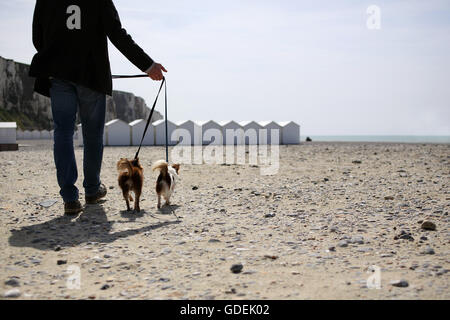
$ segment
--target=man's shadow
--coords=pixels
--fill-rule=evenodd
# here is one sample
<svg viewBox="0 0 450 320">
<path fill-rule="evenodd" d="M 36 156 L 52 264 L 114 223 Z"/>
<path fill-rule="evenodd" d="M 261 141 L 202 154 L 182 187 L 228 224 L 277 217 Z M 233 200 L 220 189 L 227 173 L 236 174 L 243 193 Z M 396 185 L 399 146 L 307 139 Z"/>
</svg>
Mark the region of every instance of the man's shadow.
<svg viewBox="0 0 450 320">
<path fill-rule="evenodd" d="M 66 215 L 58 217 L 46 222 L 11 230 L 12 234 L 9 239 L 9 245 L 17 247 L 29 247 L 41 250 L 54 250 L 56 246 L 67 247 L 73 247 L 87 242 L 110 243 L 116 240 L 163 227 L 173 224 L 179 224 L 180 220 L 172 221 L 163 221 L 140 228 L 115 232 L 111 233 L 113 222 L 107 220 L 107 216 L 104 209 L 100 204 L 86 206 L 82 214 L 76 218 Z M 139 216 L 142 217 L 144 213 L 142 210 Z"/>
</svg>

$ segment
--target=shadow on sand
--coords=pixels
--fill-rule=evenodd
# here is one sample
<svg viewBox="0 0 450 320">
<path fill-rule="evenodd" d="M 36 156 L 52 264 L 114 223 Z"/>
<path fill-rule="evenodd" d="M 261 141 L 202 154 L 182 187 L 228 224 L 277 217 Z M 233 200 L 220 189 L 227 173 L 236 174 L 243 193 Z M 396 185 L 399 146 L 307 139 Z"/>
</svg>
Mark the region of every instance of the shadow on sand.
<svg viewBox="0 0 450 320">
<path fill-rule="evenodd" d="M 29 247 L 41 250 L 54 250 L 56 246 L 67 247 L 73 247 L 88 242 L 111 243 L 120 238 L 124 238 L 170 225 L 180 223 L 180 220 L 172 221 L 163 221 L 140 228 L 121 231 L 111 233 L 113 222 L 107 220 L 107 216 L 104 208 L 100 205 L 90 205 L 85 207 L 84 211 L 78 217 L 64 216 L 58 217 L 46 222 L 29 226 L 26 226 L 16 230 L 11 230 L 12 234 L 9 239 L 9 245 L 17 247 Z M 126 212 L 121 212 L 122 217 L 128 218 L 131 222 L 147 213 L 143 209 L 140 213 Z M 153 215 L 150 216 L 157 218 Z"/>
</svg>

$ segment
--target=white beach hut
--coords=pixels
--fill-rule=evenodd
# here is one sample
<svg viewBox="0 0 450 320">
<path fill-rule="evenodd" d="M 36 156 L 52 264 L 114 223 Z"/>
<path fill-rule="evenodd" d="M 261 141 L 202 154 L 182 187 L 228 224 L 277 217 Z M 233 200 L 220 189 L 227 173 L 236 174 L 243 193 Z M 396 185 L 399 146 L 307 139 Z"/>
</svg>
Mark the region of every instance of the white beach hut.
<svg viewBox="0 0 450 320">
<path fill-rule="evenodd" d="M 242 127 L 244 131 L 244 142 L 246 145 L 253 144 L 258 144 L 259 142 L 259 137 L 262 126 L 256 122 L 254 121 L 242 121 L 238 123 L 242 126 Z"/>
<path fill-rule="evenodd" d="M 17 127 L 16 122 L 0 122 L 0 144 L 16 144 L 17 136 Z"/>
<path fill-rule="evenodd" d="M 240 145 L 244 144 L 244 132 L 243 128 L 240 124 L 235 121 L 230 120 L 232 121 L 223 121 L 219 122 L 219 124 L 222 128 L 222 132 L 224 141 L 224 144 L 231 145 Z M 227 138 L 227 134 L 228 132 L 228 136 Z"/>
<path fill-rule="evenodd" d="M 83 146 L 83 140 L 82 129 L 82 125 L 81 123 L 77 125 L 77 130 L 74 134 L 74 145 L 77 146 Z M 54 130 L 53 132 L 53 137 L 54 135 Z"/>
<path fill-rule="evenodd" d="M 105 136 L 104 141 L 106 146 L 129 146 L 131 141 L 130 128 L 129 124 L 119 119 L 115 119 L 110 121 L 105 124 Z"/>
<path fill-rule="evenodd" d="M 23 140 L 24 138 L 24 133 L 23 131 L 19 129 L 19 130 L 16 131 L 16 139 L 19 140 Z"/>
<path fill-rule="evenodd" d="M 31 131 L 27 130 L 23 131 L 23 139 L 28 140 L 32 139 L 32 135 Z"/>
<path fill-rule="evenodd" d="M 143 119 L 137 119 L 129 124 L 131 132 L 130 131 L 131 137 L 131 145 L 135 146 L 139 145 L 143 135 L 147 121 Z M 142 145 L 148 146 L 149 145 L 155 145 L 155 139 L 154 128 L 152 123 L 150 123 L 143 141 Z"/>
<path fill-rule="evenodd" d="M 179 136 L 183 136 L 183 130 L 190 135 L 190 140 L 188 141 L 181 141 L 182 146 L 183 145 L 201 145 L 202 143 L 202 135 L 201 126 L 193 121 L 191 120 L 186 120 L 182 121 L 176 122 L 177 128 L 177 130 L 181 130 L 180 131 L 178 135 L 176 133 L 176 137 L 179 142 Z"/>
<path fill-rule="evenodd" d="M 299 144 L 300 142 L 300 127 L 299 125 L 292 121 L 287 121 L 283 122 L 279 122 L 280 127 L 281 126 L 282 130 L 281 132 L 282 144 Z"/>
<path fill-rule="evenodd" d="M 281 131 L 282 127 L 277 123 L 273 121 L 261 121 L 257 123 L 260 124 L 262 128 L 268 130 L 264 132 L 263 131 L 260 137 L 259 145 L 260 144 L 277 144 L 277 145 L 281 144 Z M 276 141 L 272 141 L 272 135 L 277 139 Z"/>
<path fill-rule="evenodd" d="M 40 132 L 41 136 L 40 137 L 41 139 L 50 140 L 51 138 L 50 132 L 47 130 L 43 130 Z"/>
<path fill-rule="evenodd" d="M 155 145 L 165 145 L 166 141 L 165 130 L 165 121 L 166 120 L 162 119 L 156 121 L 152 123 L 154 129 L 155 141 Z M 177 128 L 176 124 L 168 120 L 167 124 L 168 130 L 168 144 L 170 145 L 174 145 L 178 143 L 178 141 L 174 139 L 172 139 L 172 134 L 176 129 Z"/>
<path fill-rule="evenodd" d="M 39 130 L 35 130 L 31 131 L 31 139 L 32 139 L 36 140 L 41 138 L 41 135 Z"/>
<path fill-rule="evenodd" d="M 208 120 L 210 121 L 196 121 L 196 123 L 200 126 L 202 134 L 202 144 L 205 145 L 213 144 L 214 145 L 222 145 L 223 143 L 223 133 L 222 126 L 216 122 L 212 120 Z"/>
</svg>

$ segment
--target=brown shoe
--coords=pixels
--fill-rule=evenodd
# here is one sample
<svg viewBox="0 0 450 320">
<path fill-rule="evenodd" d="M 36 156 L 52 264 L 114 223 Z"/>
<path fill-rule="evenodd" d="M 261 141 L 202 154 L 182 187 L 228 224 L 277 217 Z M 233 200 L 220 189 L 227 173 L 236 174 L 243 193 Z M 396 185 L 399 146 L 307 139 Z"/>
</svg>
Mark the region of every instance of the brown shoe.
<svg viewBox="0 0 450 320">
<path fill-rule="evenodd" d="M 77 214 L 83 210 L 80 201 L 76 200 L 76 201 L 69 202 L 65 202 L 64 205 L 64 213 L 67 215 L 73 215 Z"/>
<path fill-rule="evenodd" d="M 95 194 L 91 196 L 85 196 L 85 200 L 87 204 L 95 204 L 99 201 L 98 200 L 106 196 L 107 192 L 107 190 L 106 186 L 102 183 L 99 188 L 99 189 L 96 194 Z"/>
</svg>

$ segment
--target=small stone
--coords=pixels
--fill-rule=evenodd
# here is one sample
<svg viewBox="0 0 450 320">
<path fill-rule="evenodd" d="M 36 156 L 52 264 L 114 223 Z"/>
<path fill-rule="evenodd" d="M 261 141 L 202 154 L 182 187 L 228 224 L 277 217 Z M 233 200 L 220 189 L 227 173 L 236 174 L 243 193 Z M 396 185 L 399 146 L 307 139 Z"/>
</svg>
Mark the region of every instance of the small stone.
<svg viewBox="0 0 450 320">
<path fill-rule="evenodd" d="M 217 243 L 221 241 L 217 239 L 216 239 L 211 239 L 207 242 L 212 243 Z"/>
<path fill-rule="evenodd" d="M 264 217 L 267 218 L 275 217 L 276 214 L 274 213 L 267 213 L 267 215 L 266 213 Z"/>
<path fill-rule="evenodd" d="M 7 298 L 15 298 L 20 297 L 21 293 L 19 289 L 11 289 L 9 290 L 4 293 L 4 297 Z"/>
<path fill-rule="evenodd" d="M 197 190 L 198 188 L 198 186 L 194 186 L 193 185 L 192 190 Z"/>
<path fill-rule="evenodd" d="M 431 254 L 429 255 L 435 254 L 435 253 L 434 249 L 428 246 L 424 251 L 421 252 L 424 254 Z"/>
<path fill-rule="evenodd" d="M 394 240 L 405 239 L 405 240 L 414 241 L 414 239 L 411 234 L 412 233 L 407 233 L 406 231 L 402 230 L 399 234 L 394 237 Z"/>
<path fill-rule="evenodd" d="M 348 247 L 348 241 L 346 240 L 342 240 L 336 245 L 339 247 Z"/>
<path fill-rule="evenodd" d="M 67 260 L 57 260 L 57 265 L 60 265 L 67 264 Z"/>
<path fill-rule="evenodd" d="M 397 287 L 402 287 L 402 288 L 410 286 L 409 285 L 409 283 L 405 280 L 394 280 L 390 282 L 391 285 Z"/>
<path fill-rule="evenodd" d="M 360 164 L 363 162 L 360 160 L 353 160 L 352 163 L 355 164 Z"/>
<path fill-rule="evenodd" d="M 327 249 L 331 252 L 334 252 L 336 248 L 334 247 L 336 246 L 331 246 Z"/>
<path fill-rule="evenodd" d="M 233 273 L 237 273 L 236 274 L 241 272 L 243 268 L 243 265 L 239 263 L 240 264 L 233 264 L 230 269 Z"/>
<path fill-rule="evenodd" d="M 384 200 L 394 200 L 394 197 L 392 196 L 386 196 L 385 195 Z"/>
<path fill-rule="evenodd" d="M 110 288 L 110 285 L 108 284 L 104 284 L 101 288 L 101 290 L 106 290 Z"/>
<path fill-rule="evenodd" d="M 264 255 L 264 258 L 274 260 L 278 259 L 278 256 L 274 255 Z"/>
<path fill-rule="evenodd" d="M 57 201 L 58 200 L 51 199 L 50 200 L 46 200 L 39 203 L 39 205 L 41 205 L 43 207 L 47 208 L 53 206 Z"/>
<path fill-rule="evenodd" d="M 436 224 L 431 221 L 428 220 L 424 221 L 421 225 L 421 229 L 425 230 L 429 230 L 433 231 L 436 230 Z"/>
<path fill-rule="evenodd" d="M 59 245 L 55 247 L 54 250 L 55 251 L 61 251 L 62 250 L 61 245 L 60 247 Z"/>
<path fill-rule="evenodd" d="M 355 236 L 351 238 L 350 241 L 351 243 L 358 244 L 363 244 L 364 242 L 363 237 L 361 236 Z"/>
<path fill-rule="evenodd" d="M 5 285 L 9 286 L 16 287 L 20 286 L 20 284 L 17 278 L 12 278 L 10 279 L 6 281 L 5 280 Z"/>
</svg>

